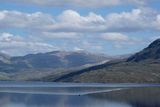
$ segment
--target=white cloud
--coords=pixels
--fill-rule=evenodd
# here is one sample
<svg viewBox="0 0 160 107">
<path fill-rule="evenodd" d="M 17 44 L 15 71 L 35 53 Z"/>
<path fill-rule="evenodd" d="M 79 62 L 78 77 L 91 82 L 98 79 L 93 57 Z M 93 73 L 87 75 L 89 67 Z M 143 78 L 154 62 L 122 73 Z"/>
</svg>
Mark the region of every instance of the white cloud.
<svg viewBox="0 0 160 107">
<path fill-rule="evenodd" d="M 74 47 L 74 51 L 83 51 L 85 50 L 78 47 Z"/>
<path fill-rule="evenodd" d="M 129 32 L 140 31 L 149 30 L 153 29 L 153 25 L 152 24 L 155 20 L 154 21 L 155 17 L 155 12 L 148 9 L 143 8 L 141 9 L 134 9 L 130 12 L 114 13 L 112 13 L 106 16 L 106 18 L 108 29 L 110 29 L 112 31 Z"/>
<path fill-rule="evenodd" d="M 15 37 L 11 34 L 9 33 L 2 33 L 0 37 L 0 41 L 3 42 L 12 42 L 12 40 L 16 41 L 20 39 L 22 37 L 17 37 L 19 36 Z"/>
<path fill-rule="evenodd" d="M 90 51 L 88 50 L 95 52 L 95 51 L 100 52 L 103 48 L 104 47 L 100 44 L 95 42 L 87 41 L 89 40 L 85 40 L 81 41 L 83 40 L 79 40 L 74 42 L 78 44 L 77 47 L 77 48 L 81 48 L 79 49 L 83 50 Z M 74 49 L 75 49 L 75 48 L 74 47 Z"/>
<path fill-rule="evenodd" d="M 33 14 L 18 12 L 20 11 L 11 11 L 3 10 L 5 11 L 0 11 L 0 28 L 5 28 L 7 29 L 8 27 L 17 28 L 27 28 L 28 26 L 28 29 L 32 29 L 33 26 L 33 28 L 36 27 L 34 28 L 41 26 L 41 25 L 46 26 L 46 25 L 49 26 L 49 25 L 54 23 L 54 19 L 50 16 L 47 14 L 46 14 L 39 12 L 31 13 Z"/>
<path fill-rule="evenodd" d="M 126 4 L 137 5 L 145 5 L 150 2 L 153 1 L 159 1 L 157 0 L 100 0 L 102 1 L 96 0 L 11 0 L 13 1 L 9 0 L 1 0 L 1 2 L 6 2 L 6 1 L 14 3 L 30 4 L 34 5 L 45 6 L 66 6 L 81 7 L 100 7 L 113 6 Z"/>
<path fill-rule="evenodd" d="M 131 46 L 136 46 L 137 44 L 141 44 L 142 45 L 146 44 L 147 38 L 146 40 L 132 36 L 127 35 L 120 33 L 103 33 L 102 35 L 101 33 L 101 38 L 107 41 L 111 41 L 112 42 L 114 47 L 118 49 L 122 48 L 125 49 L 123 48 L 128 48 L 129 44 Z"/>
<path fill-rule="evenodd" d="M 49 26 L 48 29 L 48 30 L 53 31 L 57 31 L 61 32 L 59 31 L 65 32 L 63 31 L 70 32 L 95 32 L 100 29 L 104 26 L 105 20 L 101 15 L 97 15 L 97 14 L 90 12 L 92 13 L 90 13 L 86 16 L 81 16 L 78 12 L 71 10 L 66 10 L 56 18 L 57 20 L 55 21 L 57 21 L 53 26 Z"/>
<path fill-rule="evenodd" d="M 40 34 L 44 36 L 42 37 L 53 39 L 55 38 L 60 39 L 78 39 L 79 37 L 80 35 L 81 37 L 81 34 L 73 32 L 58 32 L 60 33 L 52 32 L 41 32 Z"/>
<path fill-rule="evenodd" d="M 4 19 L 5 16 L 3 12 L 1 12 L 0 15 L 0 20 Z"/>
<path fill-rule="evenodd" d="M 148 4 L 148 0 L 124 0 L 127 2 L 131 4 L 131 3 L 141 5 L 145 5 L 147 2 Z"/>
<path fill-rule="evenodd" d="M 134 9 L 130 12 L 112 13 L 105 16 L 107 17 L 103 17 L 92 12 L 85 16 L 80 15 L 78 12 L 71 10 L 66 10 L 59 15 L 54 17 L 48 14 L 45 14 L 41 12 L 29 13 L 24 13 L 16 11 L 9 11 L 3 10 L 5 11 L 0 11 L 0 28 L 3 29 L 8 29 L 13 28 L 22 29 L 30 33 L 37 33 L 43 36 L 43 33 L 48 34 L 53 36 L 53 32 L 54 33 L 58 35 L 69 32 L 68 35 L 73 35 L 73 31 L 75 33 L 84 33 L 89 32 L 87 33 L 104 32 L 131 32 L 147 30 L 152 30 L 157 29 L 154 24 L 156 21 L 156 24 L 159 23 L 159 17 L 154 11 L 147 9 L 142 9 Z M 157 16 L 157 21 L 156 19 Z"/>
<path fill-rule="evenodd" d="M 31 35 L 36 38 L 45 39 L 47 38 L 51 40 L 55 39 L 75 39 L 82 38 L 88 35 L 98 37 L 99 35 L 103 37 L 103 39 L 114 42 L 119 43 L 117 42 L 121 42 L 122 46 L 124 44 L 134 44 L 139 42 L 129 36 L 123 34 L 130 32 L 142 31 L 146 30 L 149 31 L 160 30 L 160 14 L 151 9 L 143 8 L 138 9 L 134 9 L 128 12 L 112 13 L 106 15 L 105 17 L 91 12 L 87 15 L 83 15 L 73 10 L 66 10 L 57 16 L 54 16 L 40 12 L 30 13 L 25 13 L 17 11 L 0 11 L 0 31 L 3 32 L 4 29 L 10 30 L 14 29 L 24 31 L 23 33 L 28 33 L 25 35 Z M 8 53 L 16 54 L 20 50 L 20 54 L 40 52 L 47 51 L 51 51 L 58 48 L 45 42 L 39 41 L 37 40 L 33 41 L 33 39 L 27 38 L 27 39 L 21 36 L 9 34 L 10 33 L 0 33 L 0 50 L 6 51 Z M 100 50 L 102 46 L 94 45 L 82 44 L 86 46 L 91 47 L 96 48 Z M 82 49 L 88 49 L 81 46 L 77 46 Z"/>
<path fill-rule="evenodd" d="M 102 38 L 109 41 L 117 41 L 115 42 L 122 41 L 128 41 L 129 39 L 129 37 L 123 34 L 119 33 L 104 33 L 103 35 L 102 33 Z"/>
<path fill-rule="evenodd" d="M 97 15 L 94 13 L 89 13 L 89 15 L 87 16 L 82 16 L 78 13 L 75 11 L 71 10 L 67 10 L 58 16 L 53 18 L 51 15 L 45 14 L 40 12 L 30 13 L 24 13 L 17 11 L 9 11 L 3 10 L 5 11 L 0 11 L 0 26 L 1 30 L 4 29 L 12 29 L 10 28 L 17 29 L 22 29 L 28 33 L 33 34 L 37 33 L 38 34 L 43 36 L 43 34 L 48 34 L 48 37 L 50 34 L 53 38 L 54 35 L 57 39 L 58 34 L 60 36 L 65 38 L 64 36 L 65 34 L 67 39 L 69 37 L 73 37 L 75 38 L 76 33 L 74 32 L 95 32 L 99 29 L 100 29 L 102 25 L 105 21 L 102 16 L 98 15 Z M 97 26 L 99 27 L 97 30 Z M 68 34 L 66 33 L 69 32 Z M 55 35 L 56 33 L 57 35 Z"/>
<path fill-rule="evenodd" d="M 157 14 L 156 20 L 154 24 L 158 31 L 159 29 L 160 31 L 160 13 L 158 16 Z"/>
<path fill-rule="evenodd" d="M 60 14 L 58 20 L 61 22 L 72 23 L 76 24 L 75 23 L 81 22 L 82 18 L 81 18 L 80 14 L 75 11 L 71 10 L 65 10 L 61 15 Z"/>
<path fill-rule="evenodd" d="M 55 23 L 49 26 L 47 26 L 42 30 L 46 30 L 50 32 L 83 32 L 83 33 L 87 32 L 91 33 L 98 32 L 131 32 L 140 31 L 151 30 L 155 30 L 155 25 L 154 27 L 153 23 L 155 20 L 157 14 L 154 10 L 146 8 L 143 8 L 139 9 L 134 9 L 130 12 L 112 13 L 105 16 L 107 17 L 103 17 L 94 13 L 90 12 L 87 16 L 83 16 L 78 13 L 78 12 L 71 10 L 67 10 L 65 11 L 57 17 L 55 19 Z"/>
<path fill-rule="evenodd" d="M 3 52 L 4 52 L 11 55 L 22 55 L 30 53 L 46 52 L 51 51 L 59 49 L 54 46 L 43 42 L 33 41 L 30 39 L 24 38 L 20 36 L 16 36 L 12 34 L 8 33 L 1 33 L 0 36 L 0 51 Z"/>
</svg>

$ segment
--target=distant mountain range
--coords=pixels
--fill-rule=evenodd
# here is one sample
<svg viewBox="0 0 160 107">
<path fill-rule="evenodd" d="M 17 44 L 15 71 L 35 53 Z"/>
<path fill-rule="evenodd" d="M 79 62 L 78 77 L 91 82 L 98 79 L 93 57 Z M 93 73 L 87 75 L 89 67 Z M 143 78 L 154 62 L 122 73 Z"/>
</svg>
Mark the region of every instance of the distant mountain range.
<svg viewBox="0 0 160 107">
<path fill-rule="evenodd" d="M 42 53 L 34 54 L 30 54 L 25 56 L 9 57 L 9 56 L 4 54 L 0 54 L 0 70 L 4 72 L 8 72 L 19 71 L 23 69 L 48 69 L 67 68 L 78 67 L 83 66 L 87 64 L 92 64 L 104 61 L 105 60 L 110 60 L 111 58 L 104 55 L 93 54 L 85 52 L 80 52 L 82 51 L 77 52 L 73 52 L 59 51 L 52 51 L 54 52 Z"/>
<path fill-rule="evenodd" d="M 146 48 L 143 50 L 133 55 L 128 58 L 126 58 L 119 60 L 113 60 L 103 64 L 91 67 L 77 71 L 76 72 L 64 75 L 54 81 L 69 82 L 100 82 L 123 83 L 160 83 L 160 39 L 157 39 Z"/>
<path fill-rule="evenodd" d="M 4 63 L 9 64 L 10 62 L 10 57 L 8 55 L 1 53 L 0 54 L 0 64 L 6 64 Z"/>
<path fill-rule="evenodd" d="M 0 53 L 0 80 L 39 80 L 42 78 L 50 76 L 57 77 L 59 76 L 57 75 L 62 75 L 73 71 L 78 69 L 82 69 L 87 67 L 92 66 L 98 63 L 99 63 L 113 59 L 112 57 L 101 54 L 93 54 L 88 52 L 80 51 L 75 52 L 59 51 L 52 51 L 54 52 L 42 53 L 34 54 L 30 54 L 23 56 L 10 57 L 10 56 Z"/>
<path fill-rule="evenodd" d="M 113 57 L 108 57 L 104 55 L 94 54 L 89 53 L 85 52 L 73 52 L 57 51 L 45 53 L 31 54 L 24 56 L 14 57 L 10 57 L 4 54 L 0 54 L 0 80 L 4 80 L 35 81 L 41 81 L 64 82 L 85 82 L 118 83 L 160 83 L 160 39 L 158 39 L 152 43 L 146 48 L 139 52 L 135 54 L 129 55 L 125 55 Z"/>
</svg>

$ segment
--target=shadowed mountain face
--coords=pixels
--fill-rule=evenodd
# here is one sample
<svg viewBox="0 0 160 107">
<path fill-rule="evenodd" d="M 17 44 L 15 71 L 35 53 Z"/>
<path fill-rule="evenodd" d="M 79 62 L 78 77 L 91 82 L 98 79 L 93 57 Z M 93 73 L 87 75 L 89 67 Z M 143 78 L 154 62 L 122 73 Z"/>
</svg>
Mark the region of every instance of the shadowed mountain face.
<svg viewBox="0 0 160 107">
<path fill-rule="evenodd" d="M 134 55 L 127 59 L 129 60 L 126 61 L 131 62 L 129 61 L 138 62 L 146 60 L 159 60 L 160 58 L 160 39 L 158 39 L 152 43 L 146 48 L 140 52 Z"/>
<path fill-rule="evenodd" d="M 71 52 L 59 51 L 56 51 L 52 52 L 46 53 L 30 54 L 25 56 L 15 57 L 7 57 L 3 54 L 0 55 L 0 61 L 1 71 L 14 71 L 22 69 L 51 69 L 62 68 L 79 67 L 88 64 L 92 64 L 96 63 L 109 59 L 102 55 L 98 55 L 84 52 Z"/>
</svg>

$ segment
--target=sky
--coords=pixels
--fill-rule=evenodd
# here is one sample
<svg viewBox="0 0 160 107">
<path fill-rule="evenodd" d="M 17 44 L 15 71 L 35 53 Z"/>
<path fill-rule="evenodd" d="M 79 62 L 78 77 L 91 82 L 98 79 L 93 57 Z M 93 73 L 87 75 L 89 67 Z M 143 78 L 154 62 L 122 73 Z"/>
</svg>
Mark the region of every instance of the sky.
<svg viewBox="0 0 160 107">
<path fill-rule="evenodd" d="M 0 0 L 0 52 L 13 56 L 19 56 L 28 54 L 49 52 L 58 50 L 63 51 L 85 51 L 93 53 L 102 53 L 108 55 L 119 55 L 126 54 L 135 53 L 141 50 L 151 43 L 151 42 L 160 37 L 160 0 Z"/>
</svg>

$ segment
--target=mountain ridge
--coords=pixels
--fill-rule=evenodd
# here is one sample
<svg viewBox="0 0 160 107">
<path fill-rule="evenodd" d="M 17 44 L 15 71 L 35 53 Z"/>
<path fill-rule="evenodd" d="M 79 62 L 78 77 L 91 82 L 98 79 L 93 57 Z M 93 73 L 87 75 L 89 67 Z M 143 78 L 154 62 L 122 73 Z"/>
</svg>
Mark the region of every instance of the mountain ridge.
<svg viewBox="0 0 160 107">
<path fill-rule="evenodd" d="M 51 51 L 53 52 L 41 53 L 33 54 L 29 54 L 24 56 L 8 57 L 6 58 L 7 55 L 3 54 L 0 54 L 0 63 L 1 61 L 0 68 L 1 72 L 4 71 L 11 71 L 9 72 L 16 71 L 20 71 L 24 69 L 47 69 L 51 68 L 52 69 L 65 68 L 69 68 L 82 66 L 88 64 L 92 64 L 100 62 L 105 60 L 109 60 L 112 58 L 101 55 L 89 53 L 87 52 L 76 52 L 58 51 Z"/>
<path fill-rule="evenodd" d="M 160 58 L 160 39 L 158 39 L 153 42 L 146 48 L 132 56 L 127 59 L 128 62 L 133 61 L 134 62 L 138 62 L 146 60 L 150 60 L 148 59 L 153 60 L 159 60 Z"/>
<path fill-rule="evenodd" d="M 65 76 L 64 76 L 57 81 L 62 82 L 93 82 L 108 83 L 160 83 L 160 65 L 159 61 L 160 57 L 159 58 L 160 53 L 159 48 L 160 50 L 160 39 L 158 39 L 153 42 L 146 48 L 139 52 L 131 56 L 131 57 L 118 60 L 113 60 L 106 63 L 102 65 L 98 65 L 98 69 L 93 68 L 95 67 L 89 67 L 91 68 L 80 70 L 83 72 L 77 71 L 79 75 L 73 75 L 69 77 L 68 78 L 66 74 L 66 79 Z"/>
<path fill-rule="evenodd" d="M 88 57 L 89 55 L 89 59 L 95 58 L 95 61 L 97 61 L 95 55 L 88 54 L 88 53 L 84 55 L 85 54 L 80 52 L 76 53 L 73 53 L 71 56 L 69 53 L 65 53 L 53 52 L 47 53 L 31 54 L 24 57 L 18 57 L 11 59 L 13 58 L 9 59 L 13 61 L 16 59 L 15 63 L 14 61 L 15 66 L 17 62 L 17 67 L 16 65 L 17 69 L 19 64 L 22 64 L 21 67 L 25 61 L 32 61 L 40 62 L 41 59 L 46 58 L 45 54 L 49 56 L 46 61 L 48 61 L 48 59 L 51 59 L 50 56 L 56 56 L 56 58 L 59 58 L 59 55 L 63 60 L 64 58 L 72 62 L 71 67 L 67 67 L 63 69 L 59 68 L 60 69 L 53 69 L 48 67 L 47 69 L 42 67 L 43 68 L 35 67 L 35 68 L 31 66 L 31 69 L 20 69 L 21 72 L 17 72 L 12 74 L 8 73 L 8 74 L 3 73 L 3 75 L 0 79 L 11 80 L 19 80 L 35 81 L 39 81 L 60 82 L 83 82 L 88 83 L 86 82 L 99 83 L 160 83 L 160 66 L 159 59 L 160 59 L 159 55 L 160 41 L 158 40 L 157 40 L 153 42 L 147 47 L 141 51 L 131 56 L 127 57 L 122 56 L 118 58 L 111 58 L 107 60 L 102 57 L 102 58 L 104 62 L 102 63 L 89 63 L 88 65 Z M 79 65 L 76 67 L 74 61 L 79 61 L 85 63 L 83 66 L 79 66 Z M 21 61 L 16 62 L 18 58 Z M 33 65 L 35 64 L 33 63 L 27 63 Z M 34 58 L 39 60 L 33 60 Z M 48 64 L 51 62 L 45 62 Z M 82 64 L 82 63 L 77 62 L 79 63 L 77 64 Z M 80 54 L 80 57 L 76 57 L 79 56 Z M 99 60 L 99 55 L 98 58 Z"/>
</svg>

